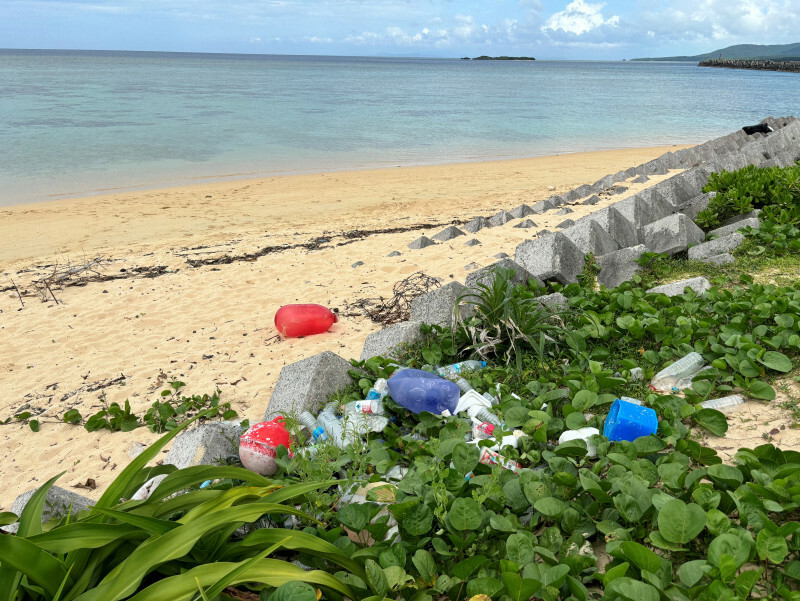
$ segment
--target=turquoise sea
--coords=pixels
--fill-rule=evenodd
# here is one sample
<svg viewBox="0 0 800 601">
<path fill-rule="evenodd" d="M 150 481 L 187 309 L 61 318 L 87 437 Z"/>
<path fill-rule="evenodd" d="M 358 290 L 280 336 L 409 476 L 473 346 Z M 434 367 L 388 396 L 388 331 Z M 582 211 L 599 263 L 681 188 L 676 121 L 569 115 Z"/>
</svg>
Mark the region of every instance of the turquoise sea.
<svg viewBox="0 0 800 601">
<path fill-rule="evenodd" d="M 96 193 L 101 190 L 157 187 L 217 179 L 357 168 L 489 160 L 625 147 L 697 143 L 759 121 L 767 115 L 800 115 L 800 78 L 797 74 L 699 68 L 693 64 L 667 63 L 539 61 L 534 62 L 433 59 L 198 54 L 126 52 L 0 50 L 0 206 Z"/>
</svg>

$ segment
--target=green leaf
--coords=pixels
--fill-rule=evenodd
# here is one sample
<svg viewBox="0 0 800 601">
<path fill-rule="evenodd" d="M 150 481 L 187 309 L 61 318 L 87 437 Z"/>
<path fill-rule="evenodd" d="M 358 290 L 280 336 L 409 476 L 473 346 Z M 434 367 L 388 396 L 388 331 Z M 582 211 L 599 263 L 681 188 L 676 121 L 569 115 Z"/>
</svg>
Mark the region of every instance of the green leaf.
<svg viewBox="0 0 800 601">
<path fill-rule="evenodd" d="M 481 524 L 483 518 L 481 509 L 477 502 L 471 498 L 464 498 L 462 497 L 455 500 L 451 506 L 448 515 L 450 522 L 456 530 L 476 530 Z"/>
<path fill-rule="evenodd" d="M 658 528 L 663 537 L 670 542 L 684 544 L 695 538 L 704 529 L 706 522 L 706 513 L 700 506 L 694 503 L 687 504 L 679 499 L 674 499 L 667 502 L 658 513 Z"/>
<path fill-rule="evenodd" d="M 459 442 L 453 449 L 452 456 L 452 460 L 457 473 L 465 475 L 470 474 L 478 464 L 481 454 L 481 450 L 475 445 L 469 445 L 463 442 Z"/>
<path fill-rule="evenodd" d="M 773 563 L 778 564 L 782 563 L 788 554 L 788 545 L 784 537 L 769 534 L 766 530 L 761 530 L 756 539 L 756 549 L 759 556 L 762 560 L 767 559 Z"/>
<path fill-rule="evenodd" d="M 529 537 L 521 533 L 516 533 L 509 536 L 506 542 L 506 552 L 508 559 L 520 565 L 524 565 L 534 561 L 534 552 L 533 545 Z"/>
<path fill-rule="evenodd" d="M 42 587 L 49 595 L 53 596 L 59 588 L 60 584 L 68 578 L 67 570 L 61 561 L 43 549 L 26 539 L 19 536 L 3 535 L 0 547 L 0 564 L 4 569 L 15 570 L 19 573 L 23 574 L 31 581 Z M 0 591 L 4 593 L 8 591 Z"/>
<path fill-rule="evenodd" d="M 735 591 L 737 596 L 741 599 L 747 599 L 753 587 L 760 578 L 764 568 L 759 568 L 756 570 L 749 570 L 743 571 L 736 577 L 735 584 Z"/>
<path fill-rule="evenodd" d="M 690 588 L 695 586 L 712 567 L 706 560 L 693 560 L 681 564 L 678 573 L 681 583 L 685 586 Z"/>
<path fill-rule="evenodd" d="M 405 514 L 401 523 L 405 530 L 410 534 L 417 536 L 422 536 L 430 531 L 433 523 L 433 513 L 427 505 L 420 503 Z"/>
<path fill-rule="evenodd" d="M 785 354 L 775 351 L 766 351 L 763 356 L 758 359 L 761 363 L 772 370 L 787 373 L 792 370 L 792 362 Z"/>
<path fill-rule="evenodd" d="M 347 503 L 342 506 L 338 512 L 339 521 L 345 526 L 356 533 L 358 533 L 365 529 L 369 523 L 370 517 L 370 505 L 358 503 Z"/>
<path fill-rule="evenodd" d="M 29 425 L 30 429 L 34 432 L 39 432 L 40 430 L 40 424 L 38 420 L 33 419 L 29 421 Z"/>
<path fill-rule="evenodd" d="M 367 582 L 371 590 L 377 594 L 381 598 L 386 597 L 389 591 L 388 582 L 382 568 L 372 559 L 367 559 L 365 563 L 365 567 Z"/>
<path fill-rule="evenodd" d="M 626 601 L 660 601 L 660 595 L 658 589 L 649 584 L 637 581 L 627 577 L 622 577 L 614 580 L 610 583 L 606 593 L 613 592 Z"/>
<path fill-rule="evenodd" d="M 742 484 L 744 476 L 739 469 L 723 464 L 709 465 L 706 471 L 709 476 L 716 481 L 721 482 L 730 487 L 735 488 Z"/>
<path fill-rule="evenodd" d="M 501 577 L 507 593 L 513 601 L 526 601 L 532 597 L 541 587 L 541 583 L 532 579 L 524 579 L 515 573 L 507 572 L 502 572 Z"/>
<path fill-rule="evenodd" d="M 723 554 L 720 558 L 719 563 L 720 579 L 726 584 L 731 584 L 733 581 L 736 575 L 737 568 L 735 560 L 730 554 Z"/>
<path fill-rule="evenodd" d="M 412 557 L 412 562 L 416 568 L 424 582 L 431 585 L 434 584 L 436 572 L 436 564 L 431 554 L 426 550 L 422 549 L 418 549 Z"/>
<path fill-rule="evenodd" d="M 475 578 L 468 581 L 466 589 L 466 597 L 471 598 L 478 595 L 485 595 L 490 598 L 497 596 L 497 593 L 501 591 L 503 587 L 503 584 L 495 578 L 483 577 L 481 578 Z"/>
<path fill-rule="evenodd" d="M 316 591 L 313 587 L 306 583 L 297 581 L 293 581 L 280 585 L 269 597 L 269 601 L 317 601 Z"/>
<path fill-rule="evenodd" d="M 760 380 L 755 380 L 750 383 L 748 389 L 749 394 L 754 398 L 770 401 L 776 399 L 776 392 L 772 386 Z"/>
<path fill-rule="evenodd" d="M 645 570 L 654 573 L 658 572 L 662 565 L 662 559 L 657 556 L 653 551 L 634 541 L 623 541 L 619 547 L 625 558 L 634 564 L 641 570 Z"/>
<path fill-rule="evenodd" d="M 724 414 L 717 410 L 708 408 L 704 408 L 697 411 L 693 416 L 694 420 L 701 426 L 716 436 L 724 436 L 728 429 L 728 423 Z"/>
<path fill-rule="evenodd" d="M 596 404 L 599 396 L 594 392 L 588 391 L 590 390 L 580 389 L 575 395 L 572 400 L 572 406 L 580 412 L 584 412 Z"/>
<path fill-rule="evenodd" d="M 539 498 L 534 504 L 534 509 L 538 512 L 548 517 L 553 518 L 560 516 L 564 509 L 564 505 L 562 501 L 553 497 L 548 497 Z"/>
<path fill-rule="evenodd" d="M 643 456 L 658 452 L 664 449 L 666 445 L 661 439 L 653 435 L 636 438 L 633 442 L 637 450 L 638 456 Z"/>
<path fill-rule="evenodd" d="M 468 580 L 472 575 L 484 565 L 489 562 L 488 557 L 477 555 L 466 559 L 453 566 L 451 570 L 452 575 L 464 581 Z"/>
<path fill-rule="evenodd" d="M 630 565 L 628 562 L 624 562 L 612 568 L 607 568 L 603 577 L 603 586 L 606 587 L 615 579 L 625 576 Z"/>
</svg>

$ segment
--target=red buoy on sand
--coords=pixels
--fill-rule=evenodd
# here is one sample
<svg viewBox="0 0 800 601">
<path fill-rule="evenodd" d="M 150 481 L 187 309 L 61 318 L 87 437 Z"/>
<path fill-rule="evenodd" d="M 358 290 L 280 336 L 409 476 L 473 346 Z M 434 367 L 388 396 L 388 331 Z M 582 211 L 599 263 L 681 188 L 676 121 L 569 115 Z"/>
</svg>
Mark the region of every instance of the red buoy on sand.
<svg viewBox="0 0 800 601">
<path fill-rule="evenodd" d="M 301 337 L 326 332 L 332 325 L 338 321 L 338 316 L 326 307 L 316 304 L 289 304 L 281 307 L 275 315 L 275 325 L 279 333 L 285 337 Z"/>
<path fill-rule="evenodd" d="M 240 438 L 239 456 L 243 466 L 248 469 L 264 476 L 270 476 L 275 474 L 278 468 L 275 460 L 277 447 L 282 445 L 289 449 L 291 444 L 291 437 L 284 424 L 284 419 L 281 415 L 271 421 L 254 424 Z"/>
</svg>

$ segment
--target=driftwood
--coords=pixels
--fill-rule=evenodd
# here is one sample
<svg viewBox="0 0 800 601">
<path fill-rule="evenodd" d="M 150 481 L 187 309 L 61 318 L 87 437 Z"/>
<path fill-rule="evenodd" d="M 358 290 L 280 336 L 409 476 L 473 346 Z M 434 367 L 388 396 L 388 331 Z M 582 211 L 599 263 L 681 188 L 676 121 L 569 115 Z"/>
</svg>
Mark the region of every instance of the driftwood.
<svg viewBox="0 0 800 601">
<path fill-rule="evenodd" d="M 389 325 L 408 320 L 410 316 L 411 304 L 417 297 L 440 286 L 440 281 L 421 272 L 417 272 L 396 283 L 393 288 L 393 294 L 391 298 L 386 299 L 382 297 L 360 299 L 352 303 L 345 303 L 345 315 L 349 317 L 367 315 L 373 322 L 385 325 Z"/>
</svg>

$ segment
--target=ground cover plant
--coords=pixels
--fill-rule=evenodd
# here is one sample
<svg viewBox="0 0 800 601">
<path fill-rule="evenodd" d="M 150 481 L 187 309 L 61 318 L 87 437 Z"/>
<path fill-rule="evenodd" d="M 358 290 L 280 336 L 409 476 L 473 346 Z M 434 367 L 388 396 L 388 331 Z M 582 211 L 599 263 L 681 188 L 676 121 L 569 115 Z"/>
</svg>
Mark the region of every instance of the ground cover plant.
<svg viewBox="0 0 800 601">
<path fill-rule="evenodd" d="M 496 601 L 518 600 L 699 601 L 800 598 L 800 453 L 768 444 L 739 450 L 728 464 L 697 438 L 701 431 L 724 437 L 728 427 L 725 414 L 699 406 L 705 400 L 736 393 L 767 403 L 775 398 L 776 379 L 794 376 L 800 355 L 800 285 L 767 283 L 749 273 L 777 261 L 798 261 L 795 225 L 771 220 L 765 208 L 761 230 L 748 230 L 736 264 L 713 268 L 683 259 L 647 256 L 643 273 L 612 291 L 594 286 L 590 264 L 580 283 L 567 286 L 514 285 L 510 273 L 499 271 L 493 281 L 465 299 L 472 312 L 451 327 L 423 326 L 424 339 L 398 360 L 353 361 L 353 386 L 336 397 L 337 404 L 363 398 L 378 377 L 389 377 L 401 364 L 422 369 L 472 358 L 484 358 L 490 365 L 464 376 L 475 389 L 498 396 L 494 411 L 503 424 L 492 438 L 469 445 L 470 424 L 461 416 L 414 415 L 387 397 L 389 427 L 344 450 L 324 443 L 311 455 L 301 444 L 278 452 L 279 473 L 267 480 L 235 467 L 202 467 L 172 472 L 148 501 L 115 505 L 148 478 L 169 468 L 143 468 L 182 426 L 173 430 L 126 470 L 93 511 L 39 532 L 40 495 L 20 519 L 20 535 L 0 537 L 0 599 L 273 599 L 460 600 L 483 594 Z M 659 415 L 658 434 L 620 443 L 593 436 L 594 457 L 583 439 L 557 443 L 561 432 L 593 425 L 601 431 L 611 402 L 622 395 L 638 398 Z M 647 384 L 656 371 L 690 352 L 699 352 L 709 365 L 686 390 L 657 395 Z M 657 280 L 708 268 L 717 285 L 701 297 L 690 290 L 673 297 L 645 292 Z M 521 467 L 513 470 L 481 463 L 482 448 L 496 445 L 515 430 L 519 441 L 498 451 Z M 535 299 L 557 289 L 570 303 L 555 313 L 543 310 Z M 239 528 L 258 521 L 280 527 L 286 515 L 294 515 L 300 528 Z M 298 559 L 310 572 L 290 564 Z"/>
</svg>

